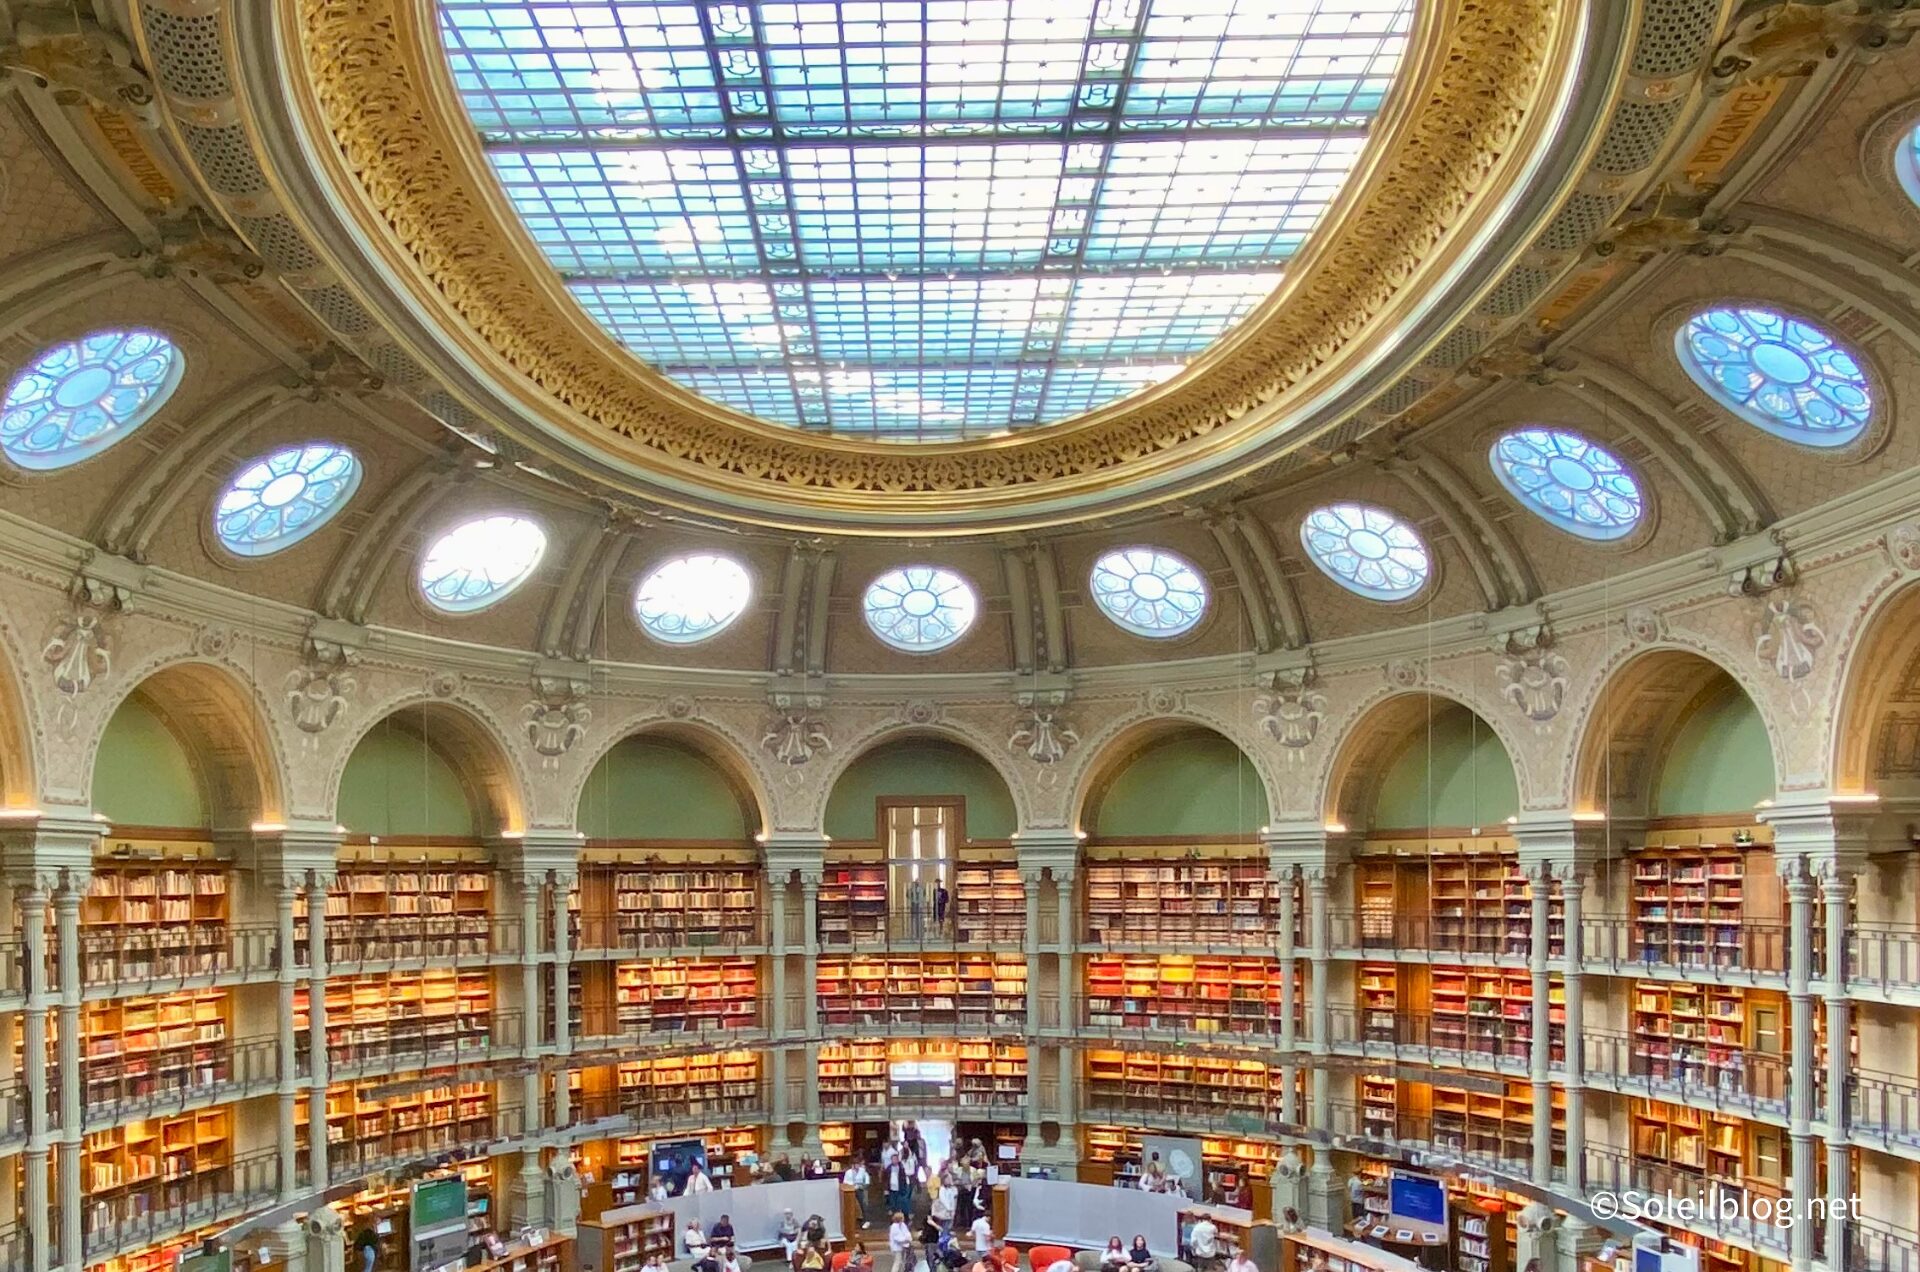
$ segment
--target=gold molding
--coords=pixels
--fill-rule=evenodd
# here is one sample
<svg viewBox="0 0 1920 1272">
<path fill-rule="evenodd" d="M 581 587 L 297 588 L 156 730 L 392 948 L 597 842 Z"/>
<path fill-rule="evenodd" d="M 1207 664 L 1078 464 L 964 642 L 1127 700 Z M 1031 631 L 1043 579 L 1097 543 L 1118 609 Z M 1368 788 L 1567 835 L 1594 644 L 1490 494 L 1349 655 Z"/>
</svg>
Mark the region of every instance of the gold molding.
<svg viewBox="0 0 1920 1272">
<path fill-rule="evenodd" d="M 844 516 L 999 512 L 1038 498 L 1068 499 L 1154 479 L 1271 437 L 1303 399 L 1396 337 L 1387 330 L 1457 258 L 1474 209 L 1498 202 L 1518 178 L 1509 148 L 1541 122 L 1531 117 L 1567 66 L 1581 6 L 1550 0 L 1443 0 L 1426 10 L 1400 86 L 1339 203 L 1268 300 L 1228 337 L 1167 383 L 1079 418 L 990 440 L 927 446 L 862 442 L 768 424 L 698 397 L 649 369 L 585 317 L 507 207 L 458 104 L 431 23 L 431 0 L 298 0 L 283 30 L 294 102 L 313 136 L 333 141 L 316 149 L 372 251 L 442 323 L 463 354 L 489 373 L 528 422 L 667 490 L 705 489 L 727 503 L 774 500 L 791 511 Z M 570 446 L 541 445 L 564 460 Z"/>
</svg>

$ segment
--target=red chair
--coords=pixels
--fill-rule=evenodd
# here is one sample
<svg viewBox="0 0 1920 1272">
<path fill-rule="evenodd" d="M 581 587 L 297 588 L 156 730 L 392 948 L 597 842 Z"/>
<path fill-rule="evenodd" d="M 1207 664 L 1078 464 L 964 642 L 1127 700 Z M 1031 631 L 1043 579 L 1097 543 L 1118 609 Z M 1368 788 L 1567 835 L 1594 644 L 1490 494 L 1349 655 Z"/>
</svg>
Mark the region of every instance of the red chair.
<svg viewBox="0 0 1920 1272">
<path fill-rule="evenodd" d="M 840 1251 L 832 1254 L 830 1262 L 830 1272 L 842 1272 L 851 1257 L 851 1251 Z"/>
<path fill-rule="evenodd" d="M 1046 1272 L 1054 1263 L 1072 1258 L 1073 1253 L 1068 1247 L 1042 1244 L 1033 1246 L 1030 1251 L 1030 1257 L 1032 1272 Z"/>
</svg>

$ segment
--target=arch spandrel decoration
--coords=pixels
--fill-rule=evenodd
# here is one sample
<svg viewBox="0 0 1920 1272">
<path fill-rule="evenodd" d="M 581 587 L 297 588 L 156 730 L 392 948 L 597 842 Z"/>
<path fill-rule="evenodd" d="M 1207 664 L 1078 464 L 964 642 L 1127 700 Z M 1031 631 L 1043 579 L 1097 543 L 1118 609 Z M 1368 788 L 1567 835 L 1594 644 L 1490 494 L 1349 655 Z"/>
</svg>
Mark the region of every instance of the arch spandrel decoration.
<svg viewBox="0 0 1920 1272">
<path fill-rule="evenodd" d="M 572 828 L 573 809 L 555 819 L 543 803 L 536 807 L 532 797 L 544 788 L 533 782 L 507 727 L 484 701 L 465 692 L 442 695 L 415 689 L 396 694 L 373 704 L 342 735 L 328 771 L 325 792 L 329 817 L 334 817 L 346 768 L 359 744 L 380 724 L 402 713 L 413 713 L 468 788 L 477 818 L 486 834 L 514 833 L 534 828 Z"/>
<path fill-rule="evenodd" d="M 1920 523 L 1897 529 L 1889 540 L 1895 567 L 1883 571 L 1850 615 L 1850 625 L 1835 635 L 1837 684 L 1830 718 L 1828 787 L 1838 794 L 1902 795 L 1909 789 L 1920 790 Z"/>
</svg>

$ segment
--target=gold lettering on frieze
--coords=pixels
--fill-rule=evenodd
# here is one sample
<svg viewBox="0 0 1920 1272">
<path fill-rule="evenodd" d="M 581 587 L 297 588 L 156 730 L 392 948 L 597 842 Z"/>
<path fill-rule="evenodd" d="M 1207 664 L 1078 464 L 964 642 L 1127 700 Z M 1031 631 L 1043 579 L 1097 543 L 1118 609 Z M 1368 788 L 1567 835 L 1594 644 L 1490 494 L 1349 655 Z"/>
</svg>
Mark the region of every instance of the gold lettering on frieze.
<svg viewBox="0 0 1920 1272">
<path fill-rule="evenodd" d="M 169 208 L 177 202 L 179 195 L 177 190 L 135 132 L 127 116 L 89 106 L 87 116 L 112 153 L 138 186 L 160 207 Z"/>
<path fill-rule="evenodd" d="M 1777 79 L 1736 89 L 1722 99 L 1724 105 L 1702 143 L 1687 161 L 1686 170 L 1689 180 L 1697 185 L 1710 180 L 1723 172 L 1756 131 L 1784 90 L 1785 81 Z"/>
<path fill-rule="evenodd" d="M 1617 271 L 1617 265 L 1610 263 L 1575 275 L 1566 287 L 1540 310 L 1537 321 L 1542 328 L 1558 326 L 1563 323 L 1597 294 L 1613 277 Z"/>
</svg>

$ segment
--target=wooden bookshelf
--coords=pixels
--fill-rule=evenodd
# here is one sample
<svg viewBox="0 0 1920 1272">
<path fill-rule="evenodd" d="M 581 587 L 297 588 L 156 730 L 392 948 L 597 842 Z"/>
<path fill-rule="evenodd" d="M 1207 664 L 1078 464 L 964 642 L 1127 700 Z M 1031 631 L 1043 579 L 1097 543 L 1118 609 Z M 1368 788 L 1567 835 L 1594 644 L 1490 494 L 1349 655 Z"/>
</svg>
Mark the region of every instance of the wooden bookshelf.
<svg viewBox="0 0 1920 1272">
<path fill-rule="evenodd" d="M 1752 990 L 1734 986 L 1643 981 L 1634 984 L 1632 1006 L 1632 1072 L 1660 1080 L 1720 1086 L 1730 1073 L 1736 1075 L 1745 1067 L 1752 1034 L 1750 1015 L 1756 1010 L 1771 1010 L 1776 1021 L 1786 1020 L 1785 997 L 1776 991 Z"/>
<path fill-rule="evenodd" d="M 614 1021 L 620 1034 L 755 1028 L 760 1020 L 758 961 L 752 958 L 689 958 L 620 963 L 613 969 Z"/>
<path fill-rule="evenodd" d="M 1531 1086 L 1524 1082 L 1508 1082 L 1503 1093 L 1461 1090 L 1438 1085 L 1431 1086 L 1431 1124 L 1435 1147 L 1460 1154 L 1518 1164 L 1531 1162 L 1533 1117 Z M 1556 1087 L 1553 1093 L 1551 1141 L 1557 1159 L 1565 1153 L 1565 1091 Z M 1429 1085 L 1406 1083 L 1408 1087 Z"/>
<path fill-rule="evenodd" d="M 1023 955 L 934 953 L 916 956 L 825 957 L 820 960 L 817 985 L 822 1023 L 829 1026 L 873 1027 L 897 1024 L 931 1028 L 1020 1027 L 1026 1023 L 1027 969 Z"/>
<path fill-rule="evenodd" d="M 1264 1119 L 1278 1116 L 1283 1086 L 1283 1069 L 1253 1059 L 1182 1052 L 1137 1052 L 1097 1049 L 1084 1052 L 1084 1072 L 1089 1102 L 1097 1108 L 1102 1100 L 1125 1106 L 1150 1107 L 1163 1105 L 1169 1113 L 1204 1116 L 1246 1113 Z"/>
<path fill-rule="evenodd" d="M 491 951 L 493 875 L 486 871 L 450 862 L 409 866 L 343 862 L 325 901 L 330 959 L 335 962 L 379 961 L 404 958 L 483 957 Z M 296 902 L 296 942 L 305 943 L 309 917 L 303 900 Z"/>
<path fill-rule="evenodd" d="M 81 1042 L 86 1104 L 95 1105 L 123 1096 L 138 1097 L 221 1082 L 231 1074 L 231 1057 L 228 1049 L 231 1009 L 228 991 L 216 990 L 98 1001 L 83 1005 Z"/>
<path fill-rule="evenodd" d="M 169 1238 L 157 1244 L 95 1263 L 89 1262 L 89 1272 L 175 1272 L 179 1255 L 197 1247 L 207 1238 L 225 1229 L 225 1224 Z"/>
<path fill-rule="evenodd" d="M 1224 1185 L 1228 1176 L 1246 1178 L 1256 1192 L 1270 1178 L 1283 1150 L 1280 1143 L 1231 1137 L 1202 1137 L 1204 1186 L 1209 1192 Z M 1082 1126 L 1082 1159 L 1109 1168 L 1114 1184 L 1137 1186 L 1144 1165 L 1140 1130 L 1112 1125 L 1091 1124 Z"/>
<path fill-rule="evenodd" d="M 459 1055 L 483 1050 L 493 1043 L 492 979 L 489 973 L 436 970 L 334 977 L 327 982 L 325 999 L 328 1055 L 332 1064 L 346 1066 L 397 1058 Z M 311 1029 L 310 990 L 303 985 L 295 990 L 295 1027 L 298 1032 Z"/>
<path fill-rule="evenodd" d="M 124 865 L 97 864 L 81 908 L 83 952 L 93 969 L 92 981 L 107 973 L 120 980 L 208 975 L 224 968 L 230 949 L 228 867 L 218 862 L 172 861 Z"/>
<path fill-rule="evenodd" d="M 952 901 L 952 923 L 955 940 L 963 944 L 994 944 L 1016 946 L 1022 943 L 1027 926 L 1025 886 L 1015 865 L 960 864 L 955 868 Z"/>
<path fill-rule="evenodd" d="M 1524 1061 L 1530 1057 L 1534 1025 L 1531 976 L 1528 972 L 1495 968 L 1434 965 L 1428 974 L 1432 1046 Z M 1565 1062 L 1564 978 L 1556 972 L 1549 977 L 1549 1058 L 1554 1062 Z"/>
<path fill-rule="evenodd" d="M 1397 1079 L 1390 1076 L 1363 1073 L 1360 1079 L 1361 1112 L 1363 1133 L 1371 1138 L 1385 1140 L 1395 1139 L 1399 1106 Z"/>
<path fill-rule="evenodd" d="M 1167 861 L 1092 862 L 1083 867 L 1087 941 L 1105 945 L 1158 944 L 1272 947 L 1278 940 L 1278 884 L 1264 860 Z"/>
<path fill-rule="evenodd" d="M 1398 966 L 1392 963 L 1369 962 L 1360 964 L 1356 984 L 1361 1037 L 1366 1042 L 1394 1044 L 1398 1037 Z"/>
<path fill-rule="evenodd" d="M 639 1205 L 604 1212 L 597 1220 L 583 1220 L 579 1223 L 577 1248 L 578 1272 L 636 1272 L 650 1259 L 657 1256 L 671 1263 L 681 1258 L 674 1212 L 662 1206 Z"/>
<path fill-rule="evenodd" d="M 1356 863 L 1355 890 L 1359 942 L 1366 947 L 1426 948 L 1496 956 L 1525 957 L 1532 945 L 1532 884 L 1521 872 L 1516 853 L 1506 846 L 1512 841 L 1499 839 L 1476 851 L 1436 851 L 1425 842 L 1377 844 Z M 1551 887 L 1548 914 L 1549 954 L 1559 955 L 1565 948 L 1564 902 L 1557 880 Z"/>
<path fill-rule="evenodd" d="M 1180 955 L 1095 955 L 1086 960 L 1086 996 L 1087 1024 L 1098 1027 L 1153 1029 L 1195 1033 L 1276 1034 L 1281 1028 L 1280 1006 L 1283 966 L 1276 959 Z"/>
<path fill-rule="evenodd" d="M 889 935 L 889 904 L 886 866 L 880 863 L 827 865 L 817 898 L 817 933 L 821 944 L 831 946 L 885 943 Z"/>
<path fill-rule="evenodd" d="M 957 1073 L 956 1098 L 961 1109 L 1017 1106 L 1023 1105 L 1027 1098 L 1029 1075 L 1029 1055 L 1025 1045 L 992 1040 L 977 1039 L 958 1041 L 956 1060 Z"/>
<path fill-rule="evenodd" d="M 1631 856 L 1633 954 L 1642 961 L 1686 966 L 1733 967 L 1744 966 L 1747 944 L 1742 928 L 1750 922 L 1778 922 L 1781 916 L 1780 885 L 1772 869 L 1772 851 L 1732 842 L 1691 846 L 1651 846 Z"/>
<path fill-rule="evenodd" d="M 104 1226 L 128 1218 L 185 1204 L 196 1195 L 198 1180 L 221 1178 L 232 1162 L 231 1109 L 219 1108 L 169 1117 L 149 1119 L 92 1133 L 83 1142 L 81 1172 L 90 1227 Z"/>
<path fill-rule="evenodd" d="M 384 1161 L 422 1157 L 488 1140 L 493 1132 L 494 1095 L 491 1082 L 465 1083 L 450 1079 L 446 1085 L 382 1097 L 374 1094 L 389 1083 L 382 1081 L 333 1083 L 326 1095 L 325 1121 L 330 1153 L 350 1144 L 361 1161 Z M 303 1139 L 312 1120 L 302 1108 L 298 1119 Z"/>
<path fill-rule="evenodd" d="M 590 865 L 584 872 L 579 907 L 582 946 L 619 949 L 726 948 L 754 947 L 762 943 L 761 871 L 745 864 L 652 861 Z"/>
<path fill-rule="evenodd" d="M 1455 1195 L 1448 1208 L 1451 1227 L 1451 1243 L 1454 1254 L 1454 1272 L 1509 1272 L 1511 1244 L 1507 1214 L 1504 1203 Z"/>
<path fill-rule="evenodd" d="M 824 1156 L 836 1165 L 845 1163 L 848 1159 L 851 1149 L 852 1125 L 845 1122 L 825 1122 L 820 1125 L 820 1137 Z"/>
<path fill-rule="evenodd" d="M 619 1063 L 614 1071 L 619 1107 L 638 1118 L 683 1120 L 758 1111 L 762 1102 L 759 1055 L 752 1051 L 734 1050 L 691 1056 L 667 1056 Z"/>
<path fill-rule="evenodd" d="M 596 1190 L 599 1210 L 615 1209 L 644 1204 L 650 1176 L 650 1150 L 658 1136 L 637 1136 L 582 1146 L 584 1159 L 606 1191 Z M 729 1178 L 747 1154 L 764 1154 L 765 1130 L 761 1126 L 737 1125 L 673 1133 L 674 1140 L 699 1138 L 705 1143 L 709 1170 L 716 1180 Z"/>
</svg>

